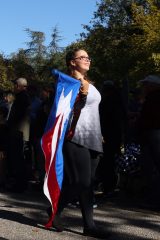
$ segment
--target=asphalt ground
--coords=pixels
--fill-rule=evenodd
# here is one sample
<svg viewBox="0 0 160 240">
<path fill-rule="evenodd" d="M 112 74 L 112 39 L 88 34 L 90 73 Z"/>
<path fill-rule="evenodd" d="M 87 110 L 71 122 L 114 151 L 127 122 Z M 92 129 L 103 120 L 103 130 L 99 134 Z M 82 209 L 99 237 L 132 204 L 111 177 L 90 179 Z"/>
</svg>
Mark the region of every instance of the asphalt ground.
<svg viewBox="0 0 160 240">
<path fill-rule="evenodd" d="M 70 239 L 68 240 L 77 239 L 75 240 L 96 239 L 89 237 L 83 236 L 83 231 L 81 214 L 80 209 L 69 205 L 64 211 L 62 218 L 65 225 L 65 231 L 61 232 L 56 232 L 52 229 L 48 230 L 44 228 L 44 224 L 47 222 L 48 218 L 46 213 L 46 209 L 49 204 L 42 191 L 30 189 L 22 194 L 8 193 L 10 192 L 0 193 L 0 240 L 65 240 Z M 132 196 L 127 196 L 121 192 L 111 196 L 104 196 L 99 193 L 96 193 L 96 198 L 98 206 L 94 211 L 94 217 L 97 224 L 98 225 L 104 228 L 111 233 L 109 240 L 138 240 L 151 239 L 160 240 L 160 198 L 157 192 L 152 193 L 149 198 L 136 198 Z"/>
</svg>

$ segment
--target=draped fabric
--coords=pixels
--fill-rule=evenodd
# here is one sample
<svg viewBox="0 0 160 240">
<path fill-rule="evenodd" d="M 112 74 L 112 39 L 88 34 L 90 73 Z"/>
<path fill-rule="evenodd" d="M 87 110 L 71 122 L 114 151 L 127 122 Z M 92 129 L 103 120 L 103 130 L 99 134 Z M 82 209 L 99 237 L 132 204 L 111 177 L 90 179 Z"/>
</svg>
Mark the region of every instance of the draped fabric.
<svg viewBox="0 0 160 240">
<path fill-rule="evenodd" d="M 52 215 L 46 225 L 47 228 L 51 227 L 57 210 L 58 202 L 61 190 L 63 178 L 63 154 L 62 149 L 66 130 L 70 115 L 76 99 L 80 86 L 80 81 L 77 80 L 57 70 L 53 70 L 52 72 L 55 76 L 57 81 L 56 84 L 56 90 L 55 97 L 53 105 L 51 109 L 44 133 L 41 140 L 41 144 L 42 148 L 45 158 L 45 173 L 46 171 L 44 182 L 44 188 L 43 186 L 44 193 L 50 202 L 52 207 Z"/>
</svg>

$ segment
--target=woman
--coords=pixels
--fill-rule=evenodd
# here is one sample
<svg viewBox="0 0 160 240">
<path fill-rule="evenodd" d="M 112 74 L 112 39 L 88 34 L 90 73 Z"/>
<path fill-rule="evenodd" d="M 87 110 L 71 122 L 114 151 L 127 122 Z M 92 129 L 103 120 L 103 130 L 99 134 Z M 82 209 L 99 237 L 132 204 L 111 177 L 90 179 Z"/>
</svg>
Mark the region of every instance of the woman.
<svg viewBox="0 0 160 240">
<path fill-rule="evenodd" d="M 99 105 L 101 98 L 100 94 L 98 91 L 87 78 L 86 74 L 90 67 L 91 61 L 86 51 L 81 49 L 77 49 L 69 52 L 66 56 L 66 62 L 68 69 L 68 74 L 73 77 L 81 81 L 81 87 L 75 103 L 72 116 L 72 120 L 70 122 L 64 143 L 63 151 L 64 157 L 64 179 L 57 212 L 56 216 L 54 219 L 53 226 L 59 231 L 63 230 L 62 226 L 60 223 L 59 218 L 62 211 L 66 205 L 78 196 L 79 198 L 84 224 L 84 235 L 100 238 L 106 238 L 106 234 L 101 230 L 96 227 L 93 218 L 93 181 L 98 162 L 98 157 L 101 152 L 102 154 L 102 138 L 100 126 L 99 113 Z"/>
</svg>

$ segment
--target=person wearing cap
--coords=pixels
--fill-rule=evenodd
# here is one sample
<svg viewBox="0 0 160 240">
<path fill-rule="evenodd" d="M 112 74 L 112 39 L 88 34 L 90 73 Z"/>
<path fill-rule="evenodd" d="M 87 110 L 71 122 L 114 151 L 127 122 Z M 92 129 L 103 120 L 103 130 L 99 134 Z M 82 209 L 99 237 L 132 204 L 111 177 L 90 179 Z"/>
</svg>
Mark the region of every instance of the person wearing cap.
<svg viewBox="0 0 160 240">
<path fill-rule="evenodd" d="M 7 123 L 9 128 L 9 133 L 10 137 L 9 142 L 9 150 L 8 148 L 9 156 L 9 162 L 10 172 L 12 176 L 14 179 L 14 185 L 8 190 L 12 190 L 17 192 L 21 192 L 26 189 L 27 183 L 27 176 L 25 159 L 24 154 L 24 150 L 25 144 L 29 141 L 30 123 L 29 115 L 30 107 L 30 100 L 29 96 L 27 92 L 27 80 L 24 78 L 18 78 L 13 81 L 12 81 L 14 85 L 15 99 L 12 105 L 9 116 L 8 117 Z"/>
<path fill-rule="evenodd" d="M 144 95 L 144 100 L 140 114 L 137 124 L 139 136 L 141 147 L 142 169 L 142 175 L 144 182 L 144 190 L 147 191 L 154 186 L 152 186 L 153 178 L 153 170 L 156 169 L 159 173 L 160 175 L 160 77 L 156 75 L 149 75 L 142 80 L 139 81 L 142 86 L 143 91 Z"/>
</svg>

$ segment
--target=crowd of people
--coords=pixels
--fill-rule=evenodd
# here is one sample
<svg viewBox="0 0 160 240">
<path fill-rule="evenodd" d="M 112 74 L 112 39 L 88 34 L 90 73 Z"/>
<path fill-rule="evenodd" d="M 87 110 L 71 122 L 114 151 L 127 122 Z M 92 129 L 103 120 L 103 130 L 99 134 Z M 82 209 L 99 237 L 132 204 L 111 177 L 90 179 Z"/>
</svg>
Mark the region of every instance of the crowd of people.
<svg viewBox="0 0 160 240">
<path fill-rule="evenodd" d="M 13 192 L 22 193 L 28 188 L 28 184 L 30 180 L 36 179 L 43 182 L 44 174 L 44 159 L 40 144 L 40 140 L 43 133 L 50 109 L 53 99 L 54 89 L 47 87 L 43 88 L 39 95 L 38 88 L 34 86 L 29 86 L 27 79 L 23 78 L 18 78 L 13 81 L 13 90 L 3 92 L 1 99 L 0 106 L 0 160 L 1 158 L 0 165 L 1 163 L 0 172 L 1 170 L 0 179 L 0 190 Z"/>
<path fill-rule="evenodd" d="M 130 92 L 131 96 L 126 109 L 120 89 L 115 85 L 114 81 L 105 81 L 99 92 L 87 75 L 90 68 L 91 60 L 86 51 L 82 49 L 76 49 L 67 53 L 66 58 L 66 64 L 68 68 L 68 74 L 81 82 L 81 87 L 73 109 L 72 122 L 68 128 L 63 146 L 64 162 L 64 179 L 57 212 L 53 221 L 53 225 L 57 231 L 63 231 L 63 227 L 60 220 L 61 213 L 67 205 L 75 200 L 79 201 L 83 219 L 84 229 L 84 235 L 100 238 L 108 236 L 106 232 L 96 226 L 93 219 L 94 193 L 95 188 L 100 188 L 104 195 L 114 194 L 116 189 L 128 191 L 133 194 L 141 192 L 145 194 L 149 192 L 152 187 L 155 171 L 160 176 L 160 113 L 159 109 L 160 101 L 160 77 L 153 75 L 146 76 L 143 80 L 139 81 L 140 88 Z M 45 173 L 44 158 L 40 143 L 52 104 L 54 100 L 55 89 L 46 87 L 39 92 L 36 86 L 28 85 L 27 79 L 22 77 L 13 80 L 14 91 L 7 91 L 2 93 L 0 105 L 0 191 L 8 191 L 22 193 L 27 190 L 29 181 L 33 179 L 38 181 L 42 187 Z M 136 178 L 138 173 L 139 189 L 128 185 L 130 179 Z M 126 168 L 125 161 L 129 164 L 138 163 L 138 168 L 131 172 Z M 132 147 L 134 142 L 134 146 L 139 146 L 139 153 L 134 147 L 134 152 L 127 151 L 128 145 Z M 117 167 L 123 155 L 124 164 L 121 169 Z M 50 216 L 51 213 L 51 207 L 47 211 Z"/>
</svg>

